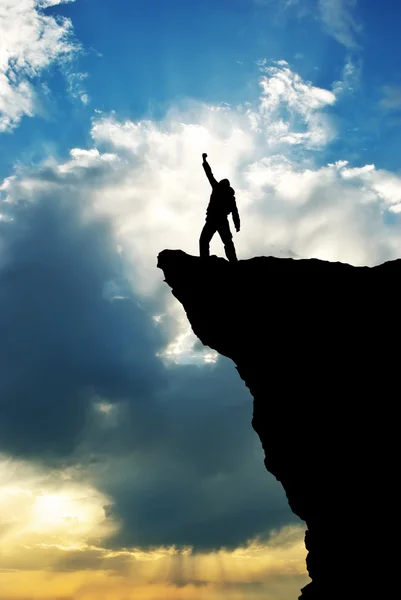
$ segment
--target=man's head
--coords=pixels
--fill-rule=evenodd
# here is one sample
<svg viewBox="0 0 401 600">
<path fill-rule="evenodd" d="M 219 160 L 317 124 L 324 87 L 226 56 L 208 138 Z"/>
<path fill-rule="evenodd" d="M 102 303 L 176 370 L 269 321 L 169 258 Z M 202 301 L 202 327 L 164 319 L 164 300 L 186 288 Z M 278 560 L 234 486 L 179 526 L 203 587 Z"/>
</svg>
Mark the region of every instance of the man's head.
<svg viewBox="0 0 401 600">
<path fill-rule="evenodd" d="M 219 183 L 220 187 L 229 189 L 228 188 L 230 187 L 230 183 L 228 179 L 222 179 Z"/>
<path fill-rule="evenodd" d="M 219 182 L 219 189 L 221 194 L 226 195 L 232 196 L 236 195 L 234 190 L 230 185 L 230 183 L 228 179 L 224 179 Z"/>
</svg>

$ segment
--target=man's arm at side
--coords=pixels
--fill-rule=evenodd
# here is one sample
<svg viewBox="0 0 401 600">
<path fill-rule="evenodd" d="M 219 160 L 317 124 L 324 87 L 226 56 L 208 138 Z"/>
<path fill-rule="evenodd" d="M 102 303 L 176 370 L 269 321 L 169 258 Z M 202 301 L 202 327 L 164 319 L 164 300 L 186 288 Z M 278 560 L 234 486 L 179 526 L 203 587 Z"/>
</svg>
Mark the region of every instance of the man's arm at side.
<svg viewBox="0 0 401 600">
<path fill-rule="evenodd" d="M 213 175 L 211 168 L 206 159 L 206 155 L 204 153 L 203 155 L 203 161 L 202 165 L 205 171 L 207 177 L 213 189 L 218 186 L 218 182 L 217 181 Z"/>
<path fill-rule="evenodd" d="M 235 197 L 233 200 L 233 205 L 232 216 L 234 224 L 235 227 L 237 232 L 240 230 L 240 219 L 237 206 L 236 204 Z"/>
</svg>

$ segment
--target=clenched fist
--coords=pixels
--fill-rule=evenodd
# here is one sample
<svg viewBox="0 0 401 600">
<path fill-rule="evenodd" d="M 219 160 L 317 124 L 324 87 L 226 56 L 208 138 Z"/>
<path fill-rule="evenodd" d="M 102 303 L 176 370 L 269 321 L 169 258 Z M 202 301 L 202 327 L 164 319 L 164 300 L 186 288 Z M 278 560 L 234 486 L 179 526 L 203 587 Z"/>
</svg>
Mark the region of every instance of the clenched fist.
<svg viewBox="0 0 401 600">
<path fill-rule="evenodd" d="M 207 153 L 203 153 L 202 156 L 203 160 L 206 160 L 207 157 Z"/>
</svg>

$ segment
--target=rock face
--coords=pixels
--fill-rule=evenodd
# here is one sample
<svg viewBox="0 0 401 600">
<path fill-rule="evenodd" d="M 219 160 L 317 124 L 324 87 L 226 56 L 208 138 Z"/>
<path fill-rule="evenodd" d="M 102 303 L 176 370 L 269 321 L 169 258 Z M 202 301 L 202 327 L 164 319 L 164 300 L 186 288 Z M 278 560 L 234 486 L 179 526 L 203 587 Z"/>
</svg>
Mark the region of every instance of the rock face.
<svg viewBox="0 0 401 600">
<path fill-rule="evenodd" d="M 399 585 L 396 553 L 391 549 L 398 536 L 399 419 L 398 414 L 400 329 L 397 304 L 401 261 L 394 261 L 372 268 L 313 260 L 300 260 L 259 257 L 232 264 L 221 258 L 199 259 L 178 250 L 165 250 L 158 256 L 158 263 L 173 294 L 183 305 L 194 332 L 203 344 L 232 359 L 254 398 L 253 426 L 264 448 L 266 468 L 283 484 L 291 508 L 306 524 L 307 568 L 312 581 L 302 591 L 302 599 L 377 597 L 393 596 Z"/>
</svg>

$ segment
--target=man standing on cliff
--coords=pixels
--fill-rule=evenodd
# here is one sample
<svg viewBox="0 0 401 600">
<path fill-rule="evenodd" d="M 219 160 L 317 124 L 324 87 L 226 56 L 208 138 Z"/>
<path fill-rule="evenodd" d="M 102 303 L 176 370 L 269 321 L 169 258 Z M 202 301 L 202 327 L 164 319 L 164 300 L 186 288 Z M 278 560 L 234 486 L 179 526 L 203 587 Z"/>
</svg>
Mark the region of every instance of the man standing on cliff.
<svg viewBox="0 0 401 600">
<path fill-rule="evenodd" d="M 214 233 L 218 232 L 224 245 L 226 257 L 231 262 L 237 262 L 237 257 L 228 220 L 228 216 L 231 212 L 236 231 L 240 232 L 240 220 L 236 203 L 234 190 L 230 187 L 230 183 L 228 179 L 222 179 L 219 183 L 215 178 L 207 161 L 207 154 L 203 152 L 203 167 L 207 177 L 212 187 L 212 192 L 206 215 L 206 222 L 201 233 L 199 243 L 200 257 L 209 257 L 209 245 Z"/>
</svg>

